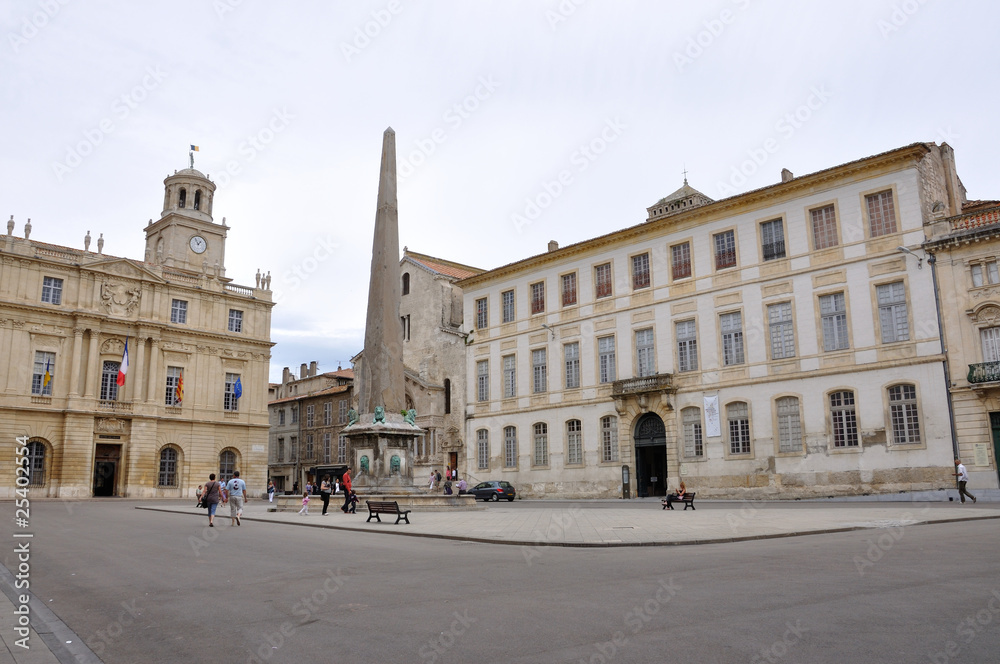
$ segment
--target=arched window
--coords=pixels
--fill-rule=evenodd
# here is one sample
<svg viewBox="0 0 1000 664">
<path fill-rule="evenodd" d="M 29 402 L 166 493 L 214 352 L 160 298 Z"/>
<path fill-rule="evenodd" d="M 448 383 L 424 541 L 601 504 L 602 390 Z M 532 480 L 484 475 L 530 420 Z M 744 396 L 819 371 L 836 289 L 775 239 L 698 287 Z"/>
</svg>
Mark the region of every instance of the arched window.
<svg viewBox="0 0 1000 664">
<path fill-rule="evenodd" d="M 28 458 L 29 486 L 43 486 L 45 483 L 45 447 L 44 443 L 37 441 L 32 441 L 27 444 Z"/>
<path fill-rule="evenodd" d="M 601 427 L 601 440 L 602 462 L 611 462 L 618 461 L 618 421 L 616 416 L 607 416 L 600 419 Z"/>
<path fill-rule="evenodd" d="M 533 427 L 534 438 L 533 442 L 534 446 L 533 465 L 538 466 L 548 466 L 547 424 L 543 423 L 536 423 Z"/>
<path fill-rule="evenodd" d="M 186 208 L 186 189 L 181 188 L 179 192 L 179 199 L 178 208 Z"/>
<path fill-rule="evenodd" d="M 177 487 L 177 453 L 175 449 L 167 447 L 162 449 L 160 454 L 158 486 L 165 487 Z"/>
<path fill-rule="evenodd" d="M 201 191 L 200 189 L 195 192 L 193 210 L 200 210 L 201 200 Z"/>
<path fill-rule="evenodd" d="M 516 427 L 512 426 L 504 427 L 504 467 L 511 468 L 516 468 L 517 464 L 518 452 Z"/>
<path fill-rule="evenodd" d="M 776 400 L 779 446 L 779 452 L 803 452 L 802 426 L 799 412 L 799 400 L 795 397 L 783 397 Z"/>
<path fill-rule="evenodd" d="M 410 290 L 410 277 L 409 273 L 404 273 L 402 276 L 401 295 L 405 296 L 409 294 Z"/>
<path fill-rule="evenodd" d="M 578 465 L 583 463 L 582 438 L 582 425 L 580 420 L 574 419 L 567 421 L 567 454 L 566 461 L 567 465 Z"/>
<path fill-rule="evenodd" d="M 477 458 L 479 470 L 489 470 L 489 465 L 490 452 L 489 445 L 489 433 L 487 429 L 481 429 L 476 431 L 477 443 Z"/>
<path fill-rule="evenodd" d="M 370 468 L 369 459 L 368 455 L 363 455 L 360 460 L 360 464 L 361 472 L 365 474 L 369 473 L 369 466 Z"/>
<path fill-rule="evenodd" d="M 220 455 L 219 459 L 220 469 L 219 477 L 220 481 L 224 483 L 231 479 L 236 468 L 236 454 L 230 450 L 224 450 Z"/>
<path fill-rule="evenodd" d="M 700 457 L 704 455 L 702 425 L 700 408 L 692 407 L 682 409 L 681 416 L 683 430 L 684 448 L 684 455 L 687 457 Z"/>
<path fill-rule="evenodd" d="M 730 450 L 730 454 L 750 454 L 751 447 L 748 403 L 743 402 L 735 402 L 727 405 L 727 415 Z"/>
<path fill-rule="evenodd" d="M 890 387 L 888 391 L 892 429 L 892 443 L 897 444 L 917 444 L 921 442 L 916 390 L 915 386 L 911 384 L 903 384 Z"/>
<path fill-rule="evenodd" d="M 451 414 L 451 380 L 446 378 L 444 381 L 444 414 Z"/>
<path fill-rule="evenodd" d="M 858 447 L 859 443 L 855 405 L 855 396 L 853 391 L 841 391 L 830 394 L 830 412 L 833 431 L 834 448 L 851 447 Z"/>
<path fill-rule="evenodd" d="M 390 460 L 390 474 L 396 475 L 400 474 L 400 457 L 397 455 L 393 455 Z"/>
</svg>

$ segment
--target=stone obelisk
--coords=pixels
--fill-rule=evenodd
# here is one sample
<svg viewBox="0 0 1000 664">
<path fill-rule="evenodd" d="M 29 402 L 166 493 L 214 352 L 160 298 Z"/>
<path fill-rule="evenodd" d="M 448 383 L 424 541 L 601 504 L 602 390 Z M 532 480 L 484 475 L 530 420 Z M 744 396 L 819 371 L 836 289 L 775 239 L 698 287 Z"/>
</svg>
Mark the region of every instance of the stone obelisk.
<svg viewBox="0 0 1000 664">
<path fill-rule="evenodd" d="M 403 337 L 399 314 L 400 293 L 395 133 L 391 127 L 384 131 L 372 252 L 365 340 L 360 385 L 360 412 L 366 414 L 375 413 L 376 407 L 382 406 L 386 413 L 400 413 L 404 406 Z"/>
</svg>

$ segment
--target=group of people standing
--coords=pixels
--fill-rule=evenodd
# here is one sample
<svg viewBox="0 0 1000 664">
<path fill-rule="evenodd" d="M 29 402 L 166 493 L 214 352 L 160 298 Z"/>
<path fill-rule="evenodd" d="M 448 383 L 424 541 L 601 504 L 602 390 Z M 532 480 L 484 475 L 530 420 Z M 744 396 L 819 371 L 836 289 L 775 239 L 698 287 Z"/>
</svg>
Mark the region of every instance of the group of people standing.
<svg viewBox="0 0 1000 664">
<path fill-rule="evenodd" d="M 344 501 L 341 512 L 355 514 L 358 498 L 352 486 L 349 466 L 340 477 L 325 476 L 319 486 L 319 494 L 323 504 L 322 515 L 327 515 L 331 495 L 338 493 L 343 493 Z M 314 487 L 308 482 L 302 498 L 302 507 L 298 514 L 302 515 L 308 515 L 308 504 Z"/>
<path fill-rule="evenodd" d="M 430 491 L 434 490 L 435 483 L 441 484 L 443 479 L 443 493 L 446 495 L 453 495 L 453 486 L 452 482 L 458 480 L 458 476 L 457 469 L 452 469 L 450 465 L 446 467 L 444 476 L 439 470 L 431 469 L 429 489 Z M 460 487 L 460 495 L 465 487 Z M 459 483 L 464 485 L 464 479 Z"/>
<path fill-rule="evenodd" d="M 245 503 L 248 499 L 245 482 L 240 477 L 240 471 L 235 471 L 232 478 L 224 485 L 216 480 L 215 472 L 210 474 L 209 481 L 204 487 L 200 484 L 196 492 L 199 507 L 208 509 L 209 526 L 214 528 L 214 519 L 219 504 L 229 503 L 231 514 L 231 525 L 240 526 Z"/>
</svg>

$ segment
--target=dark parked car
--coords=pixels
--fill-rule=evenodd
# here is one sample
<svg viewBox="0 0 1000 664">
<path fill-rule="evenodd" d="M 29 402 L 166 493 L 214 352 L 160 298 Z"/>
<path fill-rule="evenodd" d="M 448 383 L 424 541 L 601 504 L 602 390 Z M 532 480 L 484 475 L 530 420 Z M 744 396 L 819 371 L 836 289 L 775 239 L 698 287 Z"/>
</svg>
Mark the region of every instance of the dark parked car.
<svg viewBox="0 0 1000 664">
<path fill-rule="evenodd" d="M 487 481 L 479 484 L 469 490 L 469 493 L 474 496 L 476 500 L 493 501 L 497 501 L 504 498 L 511 502 L 515 499 L 516 493 L 515 489 L 509 482 L 503 481 Z"/>
</svg>

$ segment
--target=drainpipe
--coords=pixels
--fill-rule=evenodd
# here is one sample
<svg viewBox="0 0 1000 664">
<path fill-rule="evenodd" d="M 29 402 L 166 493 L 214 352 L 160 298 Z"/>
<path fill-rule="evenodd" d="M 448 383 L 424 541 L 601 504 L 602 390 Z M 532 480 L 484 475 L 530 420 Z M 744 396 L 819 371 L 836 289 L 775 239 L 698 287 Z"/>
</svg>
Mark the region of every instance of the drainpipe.
<svg viewBox="0 0 1000 664">
<path fill-rule="evenodd" d="M 943 325 L 939 290 L 936 272 L 936 254 L 930 253 L 927 261 L 931 268 L 932 279 L 941 347 L 941 352 L 944 356 L 943 363 L 950 428 L 953 450 L 953 458 L 959 458 L 959 454 L 953 403 L 953 397 L 951 391 L 951 384 L 949 363 L 945 338 L 945 329 Z"/>
</svg>

